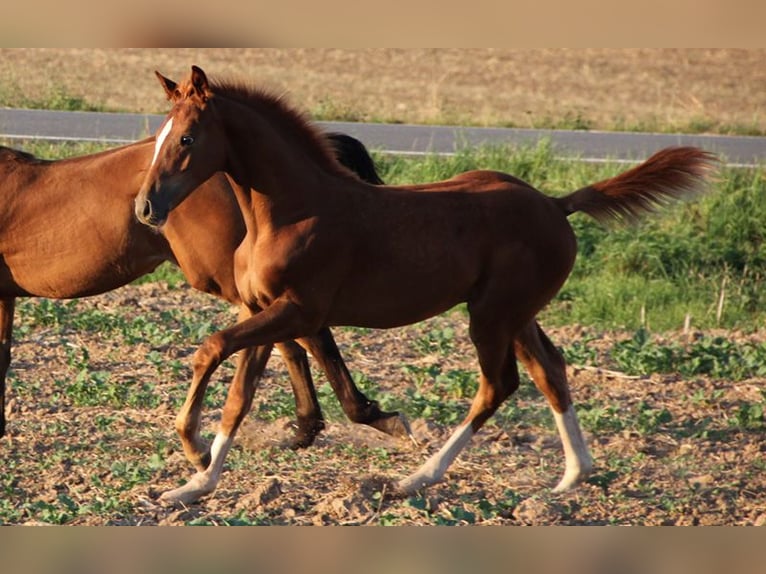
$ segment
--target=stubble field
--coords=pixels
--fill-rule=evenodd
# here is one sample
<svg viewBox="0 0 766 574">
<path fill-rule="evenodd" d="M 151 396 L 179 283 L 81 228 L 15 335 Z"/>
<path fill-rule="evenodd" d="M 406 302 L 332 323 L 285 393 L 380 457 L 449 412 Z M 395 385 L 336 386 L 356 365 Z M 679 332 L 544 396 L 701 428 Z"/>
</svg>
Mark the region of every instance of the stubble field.
<svg viewBox="0 0 766 574">
<path fill-rule="evenodd" d="M 230 456 L 218 491 L 186 509 L 158 505 L 156 495 L 192 476 L 172 427 L 190 377 L 189 359 L 203 336 L 236 320 L 232 308 L 165 275 L 100 296 L 72 302 L 29 300 L 20 304 L 8 393 L 8 434 L 0 440 L 4 465 L 0 473 L 0 523 L 13 524 L 698 524 L 737 525 L 766 523 L 766 429 L 763 418 L 766 380 L 759 375 L 689 375 L 687 371 L 645 372 L 614 349 L 637 349 L 632 359 L 716 337 L 754 347 L 763 343 L 762 333 L 707 332 L 652 335 L 652 346 L 632 344 L 638 333 L 579 325 L 547 329 L 553 342 L 565 349 L 572 392 L 596 464 L 593 476 L 572 493 L 550 493 L 564 468 L 560 445 L 546 402 L 528 380 L 478 435 L 439 484 L 408 498 L 391 497 L 388 483 L 414 471 L 446 438 L 463 416 L 475 388 L 476 360 L 466 332 L 466 314 L 460 309 L 418 325 L 387 331 L 335 329 L 338 345 L 361 388 L 385 407 L 406 412 L 418 444 L 397 440 L 346 421 L 322 373 L 313 372 L 329 426 L 312 447 L 297 452 L 284 447 L 292 420 L 292 400 L 282 359 L 274 355 L 260 385 L 254 407 Z M 598 129 L 630 126 L 685 127 L 706 123 L 712 131 L 726 131 L 723 126 L 749 126 L 764 131 L 762 51 L 555 52 L 410 51 L 64 51 L 2 51 L 0 74 L 32 99 L 45 100 L 53 87 L 111 109 L 159 111 L 165 108 L 152 69 L 179 77 L 194 62 L 211 72 L 263 78 L 315 113 L 369 119 L 561 126 L 574 120 Z M 227 361 L 209 390 L 204 427 L 211 436 L 233 367 Z M 97 80 L 118 65 L 125 84 Z M 38 81 L 39 97 L 22 85 Z"/>
</svg>

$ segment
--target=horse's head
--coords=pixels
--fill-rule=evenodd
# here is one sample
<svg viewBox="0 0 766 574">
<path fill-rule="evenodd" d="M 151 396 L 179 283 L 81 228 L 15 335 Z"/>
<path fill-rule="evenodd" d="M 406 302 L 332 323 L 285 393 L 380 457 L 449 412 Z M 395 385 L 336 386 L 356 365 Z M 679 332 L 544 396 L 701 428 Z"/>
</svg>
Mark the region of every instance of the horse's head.
<svg viewBox="0 0 766 574">
<path fill-rule="evenodd" d="M 223 167 L 225 156 L 222 130 L 214 120 L 213 103 L 214 97 L 205 74 L 200 68 L 193 66 L 191 77 L 180 85 L 156 72 L 157 76 L 173 106 L 159 130 L 156 137 L 154 156 L 140 191 L 135 200 L 135 214 L 140 221 L 150 226 L 161 226 L 167 218 L 170 211 L 179 204 L 195 189 Z"/>
</svg>

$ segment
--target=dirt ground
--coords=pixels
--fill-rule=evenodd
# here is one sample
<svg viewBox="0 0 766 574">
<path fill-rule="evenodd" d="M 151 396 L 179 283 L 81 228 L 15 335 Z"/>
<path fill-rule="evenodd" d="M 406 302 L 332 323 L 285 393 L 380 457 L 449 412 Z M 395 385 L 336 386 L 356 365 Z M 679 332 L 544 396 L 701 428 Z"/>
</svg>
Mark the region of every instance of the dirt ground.
<svg viewBox="0 0 766 574">
<path fill-rule="evenodd" d="M 530 383 L 525 384 L 454 463 L 443 482 L 407 499 L 391 497 L 388 485 L 412 472 L 444 442 L 456 421 L 465 413 L 470 397 L 456 397 L 451 389 L 407 373 L 475 372 L 475 357 L 465 335 L 465 316 L 459 311 L 407 328 L 386 331 L 336 330 L 336 337 L 352 372 L 364 374 L 363 389 L 388 407 L 406 410 L 418 401 L 433 405 L 431 416 L 410 417 L 417 445 L 348 422 L 341 414 L 321 373 L 314 373 L 329 426 L 312 447 L 295 452 L 283 446 L 291 434 L 287 375 L 279 357 L 273 357 L 258 391 L 255 407 L 242 429 L 216 493 L 186 508 L 165 508 L 156 502 L 157 495 L 192 476 L 173 431 L 173 419 L 189 378 L 188 362 L 197 342 L 184 331 L 183 322 L 204 320 L 222 326 L 235 318 L 230 309 L 185 287 L 169 291 L 160 284 L 148 284 L 77 302 L 73 317 L 99 313 L 127 319 L 160 317 L 160 327 L 136 341 L 122 334 L 65 325 L 23 328 L 14 349 L 13 373 L 9 390 L 9 433 L 0 443 L 6 465 L 1 475 L 0 522 L 88 524 L 544 524 L 752 525 L 766 522 L 765 438 L 762 425 L 749 429 L 735 423 L 739 405 L 763 402 L 766 381 L 684 380 L 675 374 L 629 377 L 604 369 L 573 365 L 567 370 L 595 463 L 594 476 L 572 492 L 554 496 L 550 490 L 564 470 L 560 442 L 545 402 Z M 572 327 L 549 330 L 557 346 L 588 340 L 592 349 L 604 349 L 620 335 Z M 231 367 L 228 362 L 208 392 L 211 398 L 205 416 L 206 437 L 213 433 Z M 423 349 L 424 336 L 453 328 L 446 349 Z M 287 405 L 284 413 L 269 414 L 277 402 Z"/>
<path fill-rule="evenodd" d="M 348 423 L 330 395 L 323 374 L 315 372 L 329 426 L 313 447 L 295 452 L 284 447 L 292 422 L 286 372 L 278 356 L 271 360 L 253 408 L 231 453 L 217 492 L 188 508 L 165 508 L 156 502 L 157 495 L 191 476 L 172 425 L 189 380 L 189 359 L 203 334 L 234 321 L 231 309 L 183 286 L 169 290 L 162 284 L 147 284 L 79 301 L 58 320 L 51 320 L 63 307 L 20 306 L 8 392 L 8 433 L 0 441 L 0 524 L 457 524 L 548 525 L 552 524 L 747 525 L 766 524 L 766 439 L 762 422 L 748 418 L 745 406 L 764 404 L 766 381 L 758 379 L 736 382 L 698 377 L 686 381 L 675 374 L 629 377 L 611 370 L 607 360 L 598 366 L 570 365 L 568 370 L 574 397 L 595 462 L 595 474 L 575 491 L 555 496 L 550 490 L 564 469 L 560 444 L 546 403 L 530 383 L 525 384 L 454 463 L 443 482 L 413 497 L 392 498 L 388 484 L 412 472 L 445 441 L 471 399 L 455 391 L 454 373 L 476 372 L 475 356 L 465 334 L 465 317 L 458 311 L 421 324 L 386 332 L 338 329 L 335 335 L 351 370 L 361 378 L 365 391 L 390 407 L 419 413 L 410 419 L 417 445 Z M 766 69 L 763 50 L 363 50 L 0 50 L 0 79 L 32 100 L 59 88 L 111 109 L 158 112 L 166 108 L 152 70 L 179 78 L 193 62 L 218 75 L 235 74 L 272 85 L 312 111 L 340 112 L 354 119 L 521 125 L 581 121 L 596 129 L 628 124 L 685 125 L 697 120 L 766 128 Z M 572 327 L 548 330 L 557 346 L 586 343 L 599 353 L 622 335 Z M 204 422 L 207 436 L 214 430 L 231 367 L 227 362 L 212 388 Z M 107 327 L 99 326 L 104 316 L 123 318 Z M 431 335 L 455 331 L 446 341 Z M 453 382 L 439 387 L 440 374 Z"/>
<path fill-rule="evenodd" d="M 702 49 L 249 49 L 0 49 L 0 94 L 16 95 L 10 100 L 46 101 L 59 92 L 111 110 L 161 112 L 167 109 L 164 95 L 155 78 L 155 70 L 178 80 L 187 74 L 191 64 L 202 66 L 209 75 L 242 78 L 288 94 L 293 103 L 320 117 L 370 121 L 606 129 L 635 128 L 647 130 L 693 129 L 697 131 L 766 131 L 766 50 Z"/>
</svg>

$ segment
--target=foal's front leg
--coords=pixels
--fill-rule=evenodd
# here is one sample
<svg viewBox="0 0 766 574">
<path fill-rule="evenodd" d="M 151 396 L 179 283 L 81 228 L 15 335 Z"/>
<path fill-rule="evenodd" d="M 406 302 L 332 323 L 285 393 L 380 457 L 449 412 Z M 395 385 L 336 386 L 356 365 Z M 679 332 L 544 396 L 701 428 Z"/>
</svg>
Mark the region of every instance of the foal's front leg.
<svg viewBox="0 0 766 574">
<path fill-rule="evenodd" d="M 177 415 L 175 425 L 181 441 L 186 458 L 199 471 L 204 471 L 209 465 L 211 460 L 210 447 L 206 441 L 201 438 L 201 414 L 204 397 L 209 380 L 209 376 L 206 380 L 194 378 L 189 388 L 185 402 Z M 272 350 L 271 345 L 244 349 L 239 355 L 236 370 L 230 387 L 241 388 L 251 387 L 254 389 L 264 370 Z"/>
<path fill-rule="evenodd" d="M 196 351 L 193 358 L 193 376 L 187 403 L 197 404 L 191 398 L 194 389 L 199 389 L 198 394 L 199 407 L 192 419 L 199 425 L 199 410 L 202 396 L 212 375 L 221 363 L 238 350 L 255 347 L 269 349 L 274 342 L 299 338 L 312 328 L 301 320 L 301 314 L 297 306 L 290 301 L 280 300 L 262 311 L 230 328 L 218 332 L 208 337 Z M 225 459 L 241 422 L 251 405 L 255 388 L 255 384 L 248 384 L 244 377 L 235 377 L 229 391 L 223 411 L 221 423 L 210 450 L 210 461 L 206 468 L 199 470 L 185 485 L 162 494 L 160 500 L 170 503 L 188 504 L 213 491 L 219 482 Z"/>
</svg>

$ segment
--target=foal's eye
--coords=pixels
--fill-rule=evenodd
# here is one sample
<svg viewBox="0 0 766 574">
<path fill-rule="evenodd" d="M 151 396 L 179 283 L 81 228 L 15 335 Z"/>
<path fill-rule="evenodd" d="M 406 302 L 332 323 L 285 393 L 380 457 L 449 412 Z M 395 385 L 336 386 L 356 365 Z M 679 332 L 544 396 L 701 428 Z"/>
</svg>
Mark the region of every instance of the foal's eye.
<svg viewBox="0 0 766 574">
<path fill-rule="evenodd" d="M 193 136 L 187 135 L 182 135 L 180 141 L 181 145 L 185 146 L 189 146 L 193 144 L 194 140 Z"/>
</svg>

